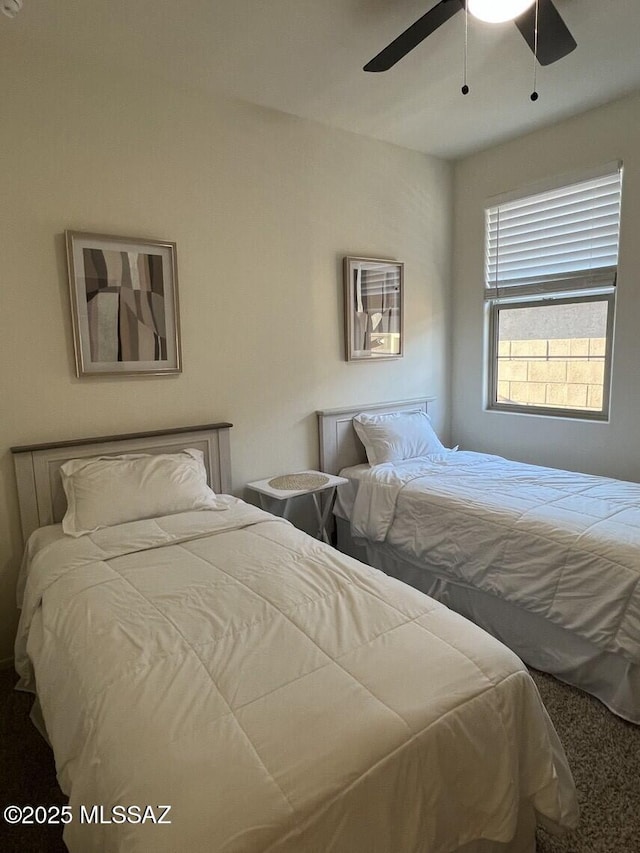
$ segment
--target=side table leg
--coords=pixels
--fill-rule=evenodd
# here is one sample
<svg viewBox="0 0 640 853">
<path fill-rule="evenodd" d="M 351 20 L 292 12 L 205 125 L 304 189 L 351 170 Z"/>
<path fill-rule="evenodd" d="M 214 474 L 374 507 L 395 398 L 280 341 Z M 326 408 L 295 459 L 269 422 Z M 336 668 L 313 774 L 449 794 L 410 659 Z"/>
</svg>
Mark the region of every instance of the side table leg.
<svg viewBox="0 0 640 853">
<path fill-rule="evenodd" d="M 283 500 L 277 499 L 270 499 L 262 493 L 259 493 L 259 498 L 260 508 L 274 515 L 284 518 L 288 520 L 288 514 L 290 501 L 290 497 Z M 278 511 L 274 511 L 274 504 L 278 504 Z"/>
<path fill-rule="evenodd" d="M 318 523 L 317 538 L 323 541 L 327 544 L 331 544 L 327 529 L 328 520 L 334 503 L 336 492 L 336 488 L 334 487 L 329 490 L 326 490 L 322 493 L 318 492 L 312 493 Z M 326 496 L 324 511 L 321 508 L 319 496 L 324 493 Z"/>
</svg>

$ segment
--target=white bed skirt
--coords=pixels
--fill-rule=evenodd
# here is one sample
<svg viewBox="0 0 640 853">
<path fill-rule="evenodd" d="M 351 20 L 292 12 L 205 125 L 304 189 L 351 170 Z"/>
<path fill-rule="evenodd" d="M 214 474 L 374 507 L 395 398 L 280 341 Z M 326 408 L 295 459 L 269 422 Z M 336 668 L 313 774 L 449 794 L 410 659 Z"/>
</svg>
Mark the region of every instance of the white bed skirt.
<svg viewBox="0 0 640 853">
<path fill-rule="evenodd" d="M 621 657 L 601 650 L 593 644 L 542 618 L 521 609 L 491 594 L 445 580 L 435 567 L 427 564 L 417 565 L 399 557 L 388 545 L 352 540 L 348 521 L 337 517 L 337 545 L 340 550 L 422 591 L 473 621 L 508 646 L 529 666 L 551 674 L 562 681 L 594 695 L 615 714 L 640 726 L 640 667 Z"/>
<path fill-rule="evenodd" d="M 519 811 L 518 823 L 514 837 L 509 843 L 503 843 L 486 840 L 478 840 L 465 845 L 453 853 L 535 853 L 536 849 L 535 833 L 536 827 L 536 815 L 529 805 L 523 805 Z"/>
</svg>

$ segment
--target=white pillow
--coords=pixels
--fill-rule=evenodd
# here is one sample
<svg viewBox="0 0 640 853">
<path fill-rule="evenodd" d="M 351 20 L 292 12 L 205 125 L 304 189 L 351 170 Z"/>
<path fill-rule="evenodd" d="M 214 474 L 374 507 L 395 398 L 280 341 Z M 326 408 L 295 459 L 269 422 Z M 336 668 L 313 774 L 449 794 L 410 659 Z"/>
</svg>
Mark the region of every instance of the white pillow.
<svg viewBox="0 0 640 853">
<path fill-rule="evenodd" d="M 395 462 L 447 451 L 438 438 L 431 425 L 430 419 L 424 411 L 396 412 L 384 414 L 370 414 L 362 413 L 353 418 L 354 429 L 365 447 L 368 462 L 373 465 L 389 462 Z"/>
<path fill-rule="evenodd" d="M 62 522 L 63 533 L 76 537 L 121 523 L 173 514 L 185 511 L 221 508 L 214 493 L 208 485 L 203 452 L 196 449 L 189 449 L 173 454 L 138 454 L 70 460 L 59 467 L 68 507 Z"/>
</svg>

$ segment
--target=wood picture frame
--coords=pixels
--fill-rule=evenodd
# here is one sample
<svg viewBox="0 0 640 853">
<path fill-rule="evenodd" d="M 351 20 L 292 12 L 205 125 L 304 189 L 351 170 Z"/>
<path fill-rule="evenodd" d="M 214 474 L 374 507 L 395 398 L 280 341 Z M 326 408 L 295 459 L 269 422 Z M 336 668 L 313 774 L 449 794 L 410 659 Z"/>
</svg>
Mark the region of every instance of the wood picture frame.
<svg viewBox="0 0 640 853">
<path fill-rule="evenodd" d="M 176 374 L 182 371 L 180 338 L 176 247 L 174 242 L 111 236 L 72 231 L 65 231 L 76 371 L 77 377 L 154 374 Z"/>
<path fill-rule="evenodd" d="M 384 361 L 401 358 L 403 354 L 404 319 L 404 263 L 393 260 L 346 256 L 344 261 L 345 339 L 345 357 L 347 361 Z"/>
</svg>

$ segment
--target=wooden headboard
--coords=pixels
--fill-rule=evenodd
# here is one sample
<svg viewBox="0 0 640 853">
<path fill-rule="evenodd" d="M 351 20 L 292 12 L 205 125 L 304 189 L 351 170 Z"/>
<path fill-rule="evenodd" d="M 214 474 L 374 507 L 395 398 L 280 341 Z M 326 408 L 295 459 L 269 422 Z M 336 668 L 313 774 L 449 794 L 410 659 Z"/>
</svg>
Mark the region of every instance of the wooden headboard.
<svg viewBox="0 0 640 853">
<path fill-rule="evenodd" d="M 14 458 L 23 540 L 39 527 L 61 522 L 66 510 L 66 500 L 59 471 L 60 465 L 71 459 L 129 453 L 174 453 L 187 448 L 203 450 L 209 485 L 216 493 L 228 493 L 231 488 L 231 469 L 229 436 L 230 422 L 90 438 L 10 448 Z"/>
<path fill-rule="evenodd" d="M 365 451 L 353 428 L 352 420 L 358 413 L 381 414 L 402 411 L 428 411 L 428 405 L 436 398 L 430 397 L 378 404 L 373 404 L 318 411 L 318 418 L 321 470 L 327 473 L 336 474 L 343 468 L 361 463 L 367 463 Z"/>
</svg>

